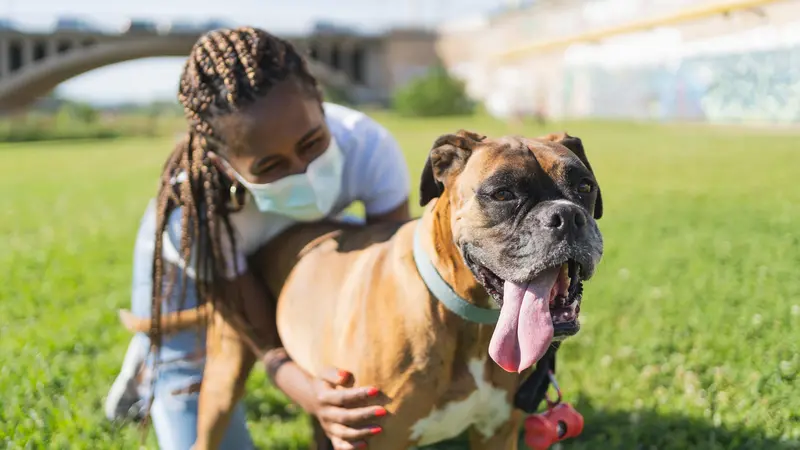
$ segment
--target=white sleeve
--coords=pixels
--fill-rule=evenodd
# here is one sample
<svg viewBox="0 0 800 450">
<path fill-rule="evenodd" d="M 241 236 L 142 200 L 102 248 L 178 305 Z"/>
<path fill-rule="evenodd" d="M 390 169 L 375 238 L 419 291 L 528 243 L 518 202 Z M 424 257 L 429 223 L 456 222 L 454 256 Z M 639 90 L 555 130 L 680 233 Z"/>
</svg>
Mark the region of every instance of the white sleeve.
<svg viewBox="0 0 800 450">
<path fill-rule="evenodd" d="M 409 172 L 405 158 L 395 138 L 384 127 L 368 118 L 363 125 L 369 128 L 364 139 L 362 153 L 363 163 L 355 176 L 360 176 L 358 200 L 362 201 L 365 207 L 366 214 L 370 216 L 388 213 L 408 200 L 410 187 Z"/>
<path fill-rule="evenodd" d="M 181 224 L 182 216 L 182 208 L 175 208 L 171 213 L 168 219 L 166 228 L 163 235 L 163 256 L 166 261 L 177 265 L 184 270 L 189 277 L 195 279 L 197 276 L 197 246 L 196 242 L 192 244 L 191 262 L 187 265 L 180 253 L 180 246 L 182 234 L 182 228 Z M 231 280 L 244 273 L 247 268 L 247 262 L 243 252 L 237 247 L 237 251 L 235 256 L 232 255 L 232 246 L 228 234 L 224 228 L 220 231 L 221 237 L 221 250 L 224 256 L 225 262 L 225 273 L 222 275 L 227 279 Z M 201 274 L 200 279 L 208 279 L 208 274 Z M 234 267 L 234 257 L 236 262 L 236 267 Z"/>
</svg>

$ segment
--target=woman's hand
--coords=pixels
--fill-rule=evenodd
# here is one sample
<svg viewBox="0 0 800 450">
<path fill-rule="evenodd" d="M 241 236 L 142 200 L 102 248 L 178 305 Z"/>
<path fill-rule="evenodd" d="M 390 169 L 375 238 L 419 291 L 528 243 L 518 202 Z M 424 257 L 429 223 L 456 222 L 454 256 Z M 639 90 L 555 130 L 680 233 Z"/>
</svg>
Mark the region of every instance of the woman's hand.
<svg viewBox="0 0 800 450">
<path fill-rule="evenodd" d="M 387 412 L 382 406 L 368 406 L 369 400 L 378 396 L 379 392 L 376 387 L 343 388 L 350 380 L 351 376 L 348 372 L 328 369 L 312 383 L 316 398 L 315 406 L 311 412 L 318 420 L 322 428 L 330 439 L 335 450 L 347 450 L 368 448 L 366 439 L 381 432 L 381 428 L 375 425 L 376 419 L 385 416 Z"/>
<path fill-rule="evenodd" d="M 283 348 L 276 348 L 266 353 L 263 358 L 268 373 L 275 385 L 307 412 L 315 416 L 326 434 L 331 440 L 335 450 L 363 449 L 367 447 L 366 439 L 383 431 L 374 423 L 377 419 L 386 415 L 387 411 L 381 406 L 368 406 L 379 394 L 378 389 L 369 387 L 355 388 L 344 388 L 350 381 L 352 377 L 350 373 L 333 369 L 325 370 L 319 378 L 314 378 L 294 363 Z"/>
</svg>

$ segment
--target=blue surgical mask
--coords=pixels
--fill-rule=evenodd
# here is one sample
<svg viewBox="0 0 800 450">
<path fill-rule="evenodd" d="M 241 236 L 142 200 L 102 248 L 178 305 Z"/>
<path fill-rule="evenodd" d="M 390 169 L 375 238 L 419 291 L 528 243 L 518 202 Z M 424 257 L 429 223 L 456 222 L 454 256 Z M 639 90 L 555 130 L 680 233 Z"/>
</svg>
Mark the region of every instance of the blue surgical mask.
<svg viewBox="0 0 800 450">
<path fill-rule="evenodd" d="M 251 193 L 258 209 L 263 212 L 271 212 L 283 215 L 299 221 L 307 222 L 321 219 L 330 214 L 341 192 L 344 158 L 335 139 L 331 137 L 329 146 L 323 153 L 310 163 L 305 173 L 292 175 L 280 179 L 270 183 L 258 184 L 250 183 L 240 174 L 231 168 L 238 181 Z"/>
</svg>

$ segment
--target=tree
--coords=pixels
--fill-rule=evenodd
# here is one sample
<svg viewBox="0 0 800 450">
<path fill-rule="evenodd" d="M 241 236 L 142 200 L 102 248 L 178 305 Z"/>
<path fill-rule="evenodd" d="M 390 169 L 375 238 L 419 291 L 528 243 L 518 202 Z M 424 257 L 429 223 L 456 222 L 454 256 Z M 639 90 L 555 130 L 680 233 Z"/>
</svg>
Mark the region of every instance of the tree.
<svg viewBox="0 0 800 450">
<path fill-rule="evenodd" d="M 411 116 L 440 116 L 473 114 L 476 105 L 467 95 L 464 83 L 460 80 L 450 75 L 443 66 L 435 66 L 424 76 L 416 79 L 395 91 L 393 98 L 393 108 L 402 115 Z"/>
</svg>

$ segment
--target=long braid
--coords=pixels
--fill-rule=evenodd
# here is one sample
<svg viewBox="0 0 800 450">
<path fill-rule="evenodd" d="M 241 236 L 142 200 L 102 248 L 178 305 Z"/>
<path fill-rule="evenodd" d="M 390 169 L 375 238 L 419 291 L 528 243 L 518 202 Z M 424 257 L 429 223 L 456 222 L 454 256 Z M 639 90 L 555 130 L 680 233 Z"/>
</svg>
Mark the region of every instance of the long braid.
<svg viewBox="0 0 800 450">
<path fill-rule="evenodd" d="M 289 78 L 295 79 L 306 93 L 321 101 L 320 89 L 301 56 L 291 44 L 262 30 L 248 27 L 221 29 L 204 34 L 195 44 L 186 62 L 179 84 L 178 100 L 183 107 L 188 124 L 187 136 L 178 143 L 164 166 L 157 201 L 156 233 L 153 265 L 152 326 L 149 333 L 155 364 L 153 378 L 155 382 L 162 339 L 160 324 L 163 302 L 170 297 L 177 280 L 175 266 L 165 264 L 163 257 L 163 236 L 171 214 L 176 208 L 181 207 L 181 237 L 179 255 L 188 266 L 195 256 L 195 280 L 199 304 L 209 301 L 220 302 L 222 307 L 228 306 L 220 294 L 220 282 L 228 257 L 235 255 L 236 245 L 229 215 L 233 211 L 231 195 L 231 180 L 214 165 L 207 154 L 211 151 L 224 155 L 228 151 L 213 126 L 214 120 L 222 116 L 238 112 L 269 92 L 274 85 Z M 184 306 L 188 274 L 184 269 L 179 291 L 179 309 Z M 231 244 L 231 255 L 224 254 L 222 244 L 223 231 Z M 152 388 L 147 417 L 154 393 Z M 230 263 L 237 269 L 235 257 Z"/>
</svg>

